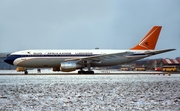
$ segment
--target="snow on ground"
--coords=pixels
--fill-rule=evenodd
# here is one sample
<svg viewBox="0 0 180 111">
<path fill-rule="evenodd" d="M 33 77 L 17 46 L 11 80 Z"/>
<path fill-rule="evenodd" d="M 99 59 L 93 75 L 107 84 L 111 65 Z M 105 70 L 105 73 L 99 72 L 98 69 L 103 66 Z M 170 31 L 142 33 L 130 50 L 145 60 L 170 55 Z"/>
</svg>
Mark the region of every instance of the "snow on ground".
<svg viewBox="0 0 180 111">
<path fill-rule="evenodd" d="M 155 71 L 123 71 L 116 69 L 112 69 L 108 70 L 93 70 L 94 72 L 99 74 L 100 73 L 106 74 L 113 73 L 129 74 L 135 74 L 133 73 L 137 74 L 139 73 L 140 74 L 164 74 L 166 73 L 167 75 L 167 72 Z M 37 69 L 31 69 L 27 71 L 29 72 L 27 73 L 32 74 L 63 74 L 61 73 L 65 74 L 65 73 L 69 74 L 74 73 L 78 73 L 78 70 L 70 72 L 60 72 L 62 71 L 53 72 L 52 69 L 41 69 L 41 73 L 37 72 Z M 24 74 L 24 72 L 16 72 L 16 70 L 0 70 L 0 74 Z"/>
<path fill-rule="evenodd" d="M 11 111 L 12 110 L 32 111 L 36 110 L 37 111 L 41 110 L 54 111 L 65 110 L 69 111 L 74 110 L 79 111 L 83 110 L 86 111 L 90 110 L 107 111 L 121 110 L 124 111 L 143 111 L 147 110 L 154 111 L 158 110 L 163 111 L 180 111 L 180 74 L 175 74 L 171 76 L 153 75 L 47 75 L 16 75 L 10 76 L 0 75 L 0 111 L 3 110 Z"/>
</svg>

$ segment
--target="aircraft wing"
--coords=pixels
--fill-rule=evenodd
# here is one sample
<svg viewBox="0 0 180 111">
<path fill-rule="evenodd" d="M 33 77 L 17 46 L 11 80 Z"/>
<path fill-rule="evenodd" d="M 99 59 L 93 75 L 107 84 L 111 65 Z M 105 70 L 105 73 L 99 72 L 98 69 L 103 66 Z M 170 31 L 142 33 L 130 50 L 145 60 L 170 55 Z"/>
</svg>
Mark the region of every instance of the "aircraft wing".
<svg viewBox="0 0 180 111">
<path fill-rule="evenodd" d="M 166 52 L 176 50 L 174 49 L 164 49 L 166 50 L 162 50 L 146 51 L 144 54 L 140 55 L 134 55 L 134 52 L 131 52 L 129 51 L 117 53 L 105 54 L 98 55 L 85 57 L 79 58 L 66 59 L 65 61 L 79 61 L 77 62 L 82 63 L 83 61 L 87 61 L 88 63 L 93 62 L 101 62 L 99 61 L 104 60 L 116 58 L 129 58 L 127 59 L 136 58 L 142 58 L 147 57 L 149 56 L 158 54 Z"/>
<path fill-rule="evenodd" d="M 92 56 L 85 57 L 79 58 L 66 59 L 65 61 L 81 61 L 96 62 L 100 62 L 102 60 L 113 59 L 114 58 L 125 57 L 129 55 L 133 54 L 133 52 L 129 52 L 125 51 L 127 52 L 114 53 L 108 54 L 104 54 Z"/>
</svg>

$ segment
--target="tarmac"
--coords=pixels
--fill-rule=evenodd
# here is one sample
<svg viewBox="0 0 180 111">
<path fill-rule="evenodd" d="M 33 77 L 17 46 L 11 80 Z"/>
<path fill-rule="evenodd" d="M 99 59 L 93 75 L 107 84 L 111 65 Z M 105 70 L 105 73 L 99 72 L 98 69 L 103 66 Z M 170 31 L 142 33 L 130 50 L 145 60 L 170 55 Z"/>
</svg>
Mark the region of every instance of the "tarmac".
<svg viewBox="0 0 180 111">
<path fill-rule="evenodd" d="M 41 72 L 37 72 L 36 70 L 29 70 L 28 74 L 26 75 L 167 75 L 176 74 L 180 74 L 180 71 L 175 72 L 171 72 L 155 71 L 127 71 L 111 70 L 94 70 L 95 72 L 95 74 L 77 74 L 77 71 L 69 72 L 68 73 L 62 72 L 53 72 L 50 70 L 41 70 Z M 3 75 L 25 75 L 24 72 L 17 72 L 14 70 L 0 70 L 0 76 Z"/>
</svg>

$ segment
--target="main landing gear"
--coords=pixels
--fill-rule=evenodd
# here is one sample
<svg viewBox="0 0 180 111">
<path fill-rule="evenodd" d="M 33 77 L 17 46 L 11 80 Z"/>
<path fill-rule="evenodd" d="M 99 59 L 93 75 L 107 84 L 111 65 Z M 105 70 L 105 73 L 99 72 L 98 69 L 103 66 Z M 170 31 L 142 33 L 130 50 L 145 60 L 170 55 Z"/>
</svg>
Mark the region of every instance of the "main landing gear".
<svg viewBox="0 0 180 111">
<path fill-rule="evenodd" d="M 24 72 L 25 75 L 29 74 L 28 73 L 27 68 Z"/>
<path fill-rule="evenodd" d="M 89 71 L 85 71 L 81 69 L 82 70 L 78 71 L 78 74 L 94 74 L 94 71 L 91 70 L 91 64 L 87 64 L 88 70 Z"/>
<path fill-rule="evenodd" d="M 78 71 L 78 74 L 94 74 L 94 71 L 85 71 L 82 70 Z"/>
</svg>

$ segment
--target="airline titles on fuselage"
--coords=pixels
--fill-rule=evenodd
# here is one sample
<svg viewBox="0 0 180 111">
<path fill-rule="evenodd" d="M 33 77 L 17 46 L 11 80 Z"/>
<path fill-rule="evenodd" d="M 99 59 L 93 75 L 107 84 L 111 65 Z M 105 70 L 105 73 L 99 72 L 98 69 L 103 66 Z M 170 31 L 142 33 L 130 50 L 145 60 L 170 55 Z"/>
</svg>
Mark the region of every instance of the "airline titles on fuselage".
<svg viewBox="0 0 180 111">
<path fill-rule="evenodd" d="M 73 53 L 69 52 L 49 52 L 45 53 L 39 52 L 34 52 L 33 55 L 92 55 L 94 53 L 90 52 L 77 52 Z"/>
</svg>

